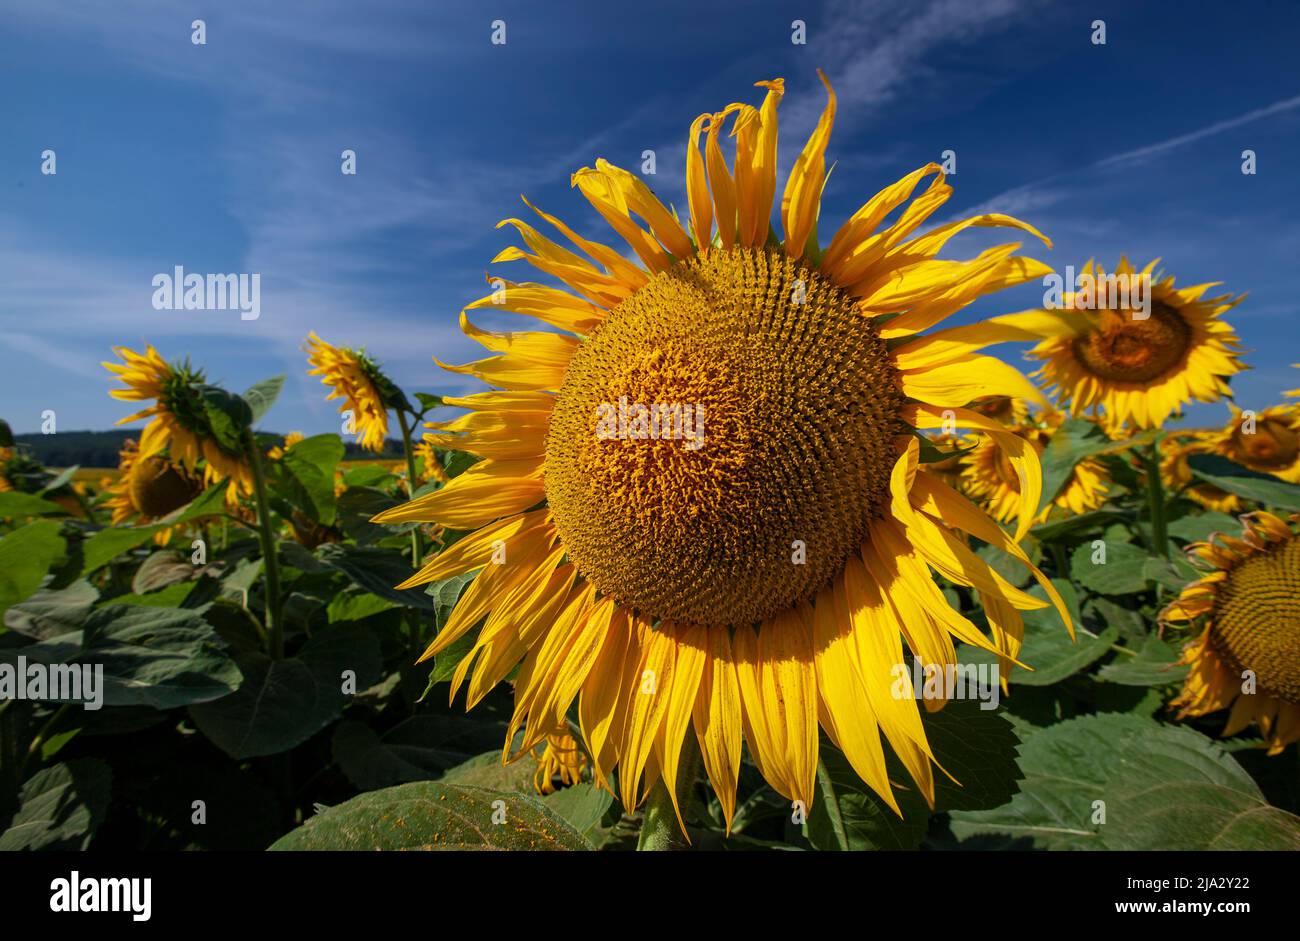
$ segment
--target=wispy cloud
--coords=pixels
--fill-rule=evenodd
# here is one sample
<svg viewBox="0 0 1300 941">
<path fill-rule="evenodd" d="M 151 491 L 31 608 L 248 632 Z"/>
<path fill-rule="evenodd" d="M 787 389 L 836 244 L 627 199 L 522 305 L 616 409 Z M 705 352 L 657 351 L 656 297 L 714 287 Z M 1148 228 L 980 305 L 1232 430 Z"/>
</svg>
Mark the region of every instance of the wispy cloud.
<svg viewBox="0 0 1300 941">
<path fill-rule="evenodd" d="M 1225 120 L 1219 121 L 1191 132 L 1106 158 L 1092 165 L 1097 168 L 1102 168 L 1139 163 L 1205 138 L 1285 112 L 1300 108 L 1300 94 Z"/>
</svg>

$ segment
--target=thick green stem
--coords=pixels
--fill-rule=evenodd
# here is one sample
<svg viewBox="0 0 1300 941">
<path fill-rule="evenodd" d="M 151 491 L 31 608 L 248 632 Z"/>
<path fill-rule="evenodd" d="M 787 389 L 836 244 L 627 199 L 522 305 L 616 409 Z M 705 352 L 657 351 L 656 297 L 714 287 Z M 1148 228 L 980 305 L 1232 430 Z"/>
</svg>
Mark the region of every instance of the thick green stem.
<svg viewBox="0 0 1300 941">
<path fill-rule="evenodd" d="M 1164 558 L 1169 559 L 1165 498 L 1160 470 L 1160 461 L 1158 452 L 1159 438 L 1143 451 L 1143 461 L 1146 468 L 1148 501 L 1152 543 L 1152 550 Z"/>
<path fill-rule="evenodd" d="M 647 799 L 637 846 L 638 851 L 682 850 L 688 848 L 689 840 L 681 829 L 666 782 L 661 778 L 655 785 Z M 679 804 L 685 808 L 691 800 L 700 762 L 700 754 L 693 735 L 688 734 L 682 744 L 677 774 L 677 793 Z"/>
<path fill-rule="evenodd" d="M 411 434 L 411 428 L 406 413 L 400 408 L 396 410 L 402 434 L 407 472 L 407 481 L 408 497 L 413 498 L 417 488 L 416 483 L 415 464 Z M 411 530 L 411 544 L 413 567 L 417 569 L 421 567 L 422 558 L 421 545 L 418 527 Z"/>
<path fill-rule="evenodd" d="M 275 541 L 271 526 L 271 514 L 260 453 L 252 429 L 244 429 L 245 446 L 253 478 L 258 520 L 258 532 L 262 550 L 265 578 L 265 620 L 268 630 L 270 647 L 269 654 L 275 659 L 282 659 L 284 655 L 284 633 L 280 607 L 280 574 Z"/>
</svg>

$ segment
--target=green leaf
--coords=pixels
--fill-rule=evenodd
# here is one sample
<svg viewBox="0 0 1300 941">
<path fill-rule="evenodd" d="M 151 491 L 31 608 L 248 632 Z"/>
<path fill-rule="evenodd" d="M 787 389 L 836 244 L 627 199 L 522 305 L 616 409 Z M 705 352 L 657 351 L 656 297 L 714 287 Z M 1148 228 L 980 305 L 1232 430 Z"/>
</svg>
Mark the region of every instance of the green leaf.
<svg viewBox="0 0 1300 941">
<path fill-rule="evenodd" d="M 101 530 L 83 543 L 81 548 L 82 560 L 81 575 L 89 574 L 112 561 L 120 555 L 148 541 L 158 531 L 200 517 L 224 513 L 224 495 L 228 485 L 224 481 L 211 486 L 186 506 L 181 508 L 154 524 L 140 527 L 112 527 Z"/>
<path fill-rule="evenodd" d="M 858 777 L 841 752 L 823 742 L 818 779 L 819 794 L 808 817 L 808 838 L 817 849 L 913 849 L 920 845 L 927 829 L 930 809 L 896 756 L 886 747 L 886 762 L 890 781 L 907 783 L 893 790 L 903 816 L 899 817 Z M 936 811 L 993 808 L 1009 800 L 1015 792 L 1019 774 L 1014 756 L 1018 739 L 1009 721 L 995 710 L 984 710 L 976 700 L 951 701 L 942 711 L 922 714 L 928 740 L 937 761 L 960 782 L 959 786 L 940 773 L 936 773 Z"/>
<path fill-rule="evenodd" d="M 1293 512 L 1300 511 L 1300 486 L 1259 474 L 1216 455 L 1189 455 L 1188 463 L 1194 477 L 1247 500 L 1263 505 Z"/>
<path fill-rule="evenodd" d="M 34 639 L 41 640 L 80 629 L 98 599 L 99 592 L 85 580 L 79 580 L 60 590 L 45 588 L 39 590 L 26 601 L 13 605 L 4 613 L 4 626 Z"/>
<path fill-rule="evenodd" d="M 15 663 L 20 654 L 30 663 L 88 665 L 103 672 L 102 701 L 105 706 L 146 706 L 160 710 L 203 702 L 227 695 L 239 685 L 241 675 L 214 629 L 194 610 L 113 604 L 92 611 L 85 619 L 84 630 L 71 631 L 25 647 L 0 650 L 0 661 Z"/>
<path fill-rule="evenodd" d="M 67 515 L 67 510 L 58 504 L 35 495 L 18 491 L 0 492 L 0 519 L 18 519 L 38 516 L 55 515 Z"/>
<path fill-rule="evenodd" d="M 1052 541 L 1065 536 L 1103 527 L 1112 522 L 1125 520 L 1125 514 L 1109 510 L 1097 510 L 1037 525 L 1031 528 L 1030 534 L 1040 541 Z"/>
<path fill-rule="evenodd" d="M 201 567 L 193 565 L 190 557 L 174 550 L 155 551 L 147 557 L 137 570 L 132 580 L 132 591 L 137 594 L 145 594 L 178 583 L 192 580 L 197 577 Z"/>
<path fill-rule="evenodd" d="M 1114 595 L 1130 594 L 1147 590 L 1147 577 L 1144 572 L 1144 565 L 1150 557 L 1145 551 L 1136 546 L 1126 543 L 1109 543 L 1103 541 L 1103 545 L 1096 547 L 1091 542 L 1080 544 L 1073 553 L 1071 559 L 1071 575 L 1075 581 L 1089 590 L 1103 594 Z M 1104 549 L 1104 562 L 1093 562 L 1094 555 Z"/>
<path fill-rule="evenodd" d="M 1211 533 L 1220 532 L 1232 534 L 1241 532 L 1241 523 L 1237 518 L 1224 513 L 1212 512 L 1201 512 L 1187 515 L 1169 524 L 1166 530 L 1170 536 L 1189 542 L 1205 541 Z"/>
<path fill-rule="evenodd" d="M 358 692 L 378 681 L 382 666 L 377 642 L 369 631 L 354 627 L 335 627 L 317 634 L 293 657 L 274 661 L 259 652 L 244 651 L 234 656 L 245 678 L 238 691 L 221 699 L 191 707 L 191 714 L 199 730 L 230 756 L 238 760 L 286 751 L 311 737 L 337 718 L 350 697 L 343 693 L 344 671 L 355 671 Z"/>
<path fill-rule="evenodd" d="M 334 523 L 336 515 L 334 480 L 335 471 L 345 452 L 345 447 L 339 436 L 329 433 L 306 438 L 285 451 L 281 464 L 284 471 L 288 499 L 312 519 L 327 526 Z"/>
<path fill-rule="evenodd" d="M 241 397 L 214 385 L 199 386 L 199 390 L 204 414 L 216 440 L 222 449 L 233 455 L 243 452 L 243 430 L 250 428 L 253 422 L 253 414 L 248 402 Z"/>
<path fill-rule="evenodd" d="M 278 375 L 255 384 L 245 391 L 242 397 L 247 404 L 251 415 L 249 425 L 255 425 L 259 423 L 276 401 L 282 390 L 285 379 L 285 375 Z"/>
<path fill-rule="evenodd" d="M 408 561 L 400 552 L 390 549 L 366 546 L 352 546 L 340 543 L 325 544 L 317 549 L 316 556 L 320 561 L 346 575 L 362 588 L 402 605 L 432 611 L 435 602 L 419 588 L 398 590 L 393 587 L 409 578 L 413 573 Z"/>
<path fill-rule="evenodd" d="M 1024 623 L 1024 641 L 1017 658 L 1033 669 L 1029 670 L 1013 667 L 1007 679 L 1010 684 L 1025 686 L 1048 686 L 1080 671 L 1106 654 L 1118 635 L 1117 628 L 1108 627 L 1099 635 L 1091 633 L 1082 623 L 1076 591 L 1070 582 L 1060 579 L 1052 579 L 1065 604 L 1075 626 L 1075 639 L 1071 639 L 1054 607 L 1022 612 Z M 960 663 L 996 663 L 996 657 L 988 651 L 964 645 L 959 649 Z M 1036 585 L 1027 592 L 1036 598 L 1047 599 L 1041 586 Z"/>
<path fill-rule="evenodd" d="M 1181 556 L 1175 556 L 1169 559 L 1154 557 L 1146 559 L 1142 566 L 1142 575 L 1145 580 L 1155 582 L 1175 592 L 1179 592 L 1188 584 L 1202 577 L 1202 573 Z"/>
<path fill-rule="evenodd" d="M 106 813 L 110 799 L 112 776 L 108 766 L 98 759 L 88 758 L 54 765 L 38 772 L 22 786 L 19 808 L 8 828 L 0 836 L 0 851 L 33 850 L 86 850 Z"/>
<path fill-rule="evenodd" d="M 444 401 L 442 397 L 437 395 L 417 392 L 414 397 L 420 402 L 422 413 L 427 412 L 444 406 Z"/>
<path fill-rule="evenodd" d="M 1025 776 L 1019 794 L 997 809 L 952 813 L 952 831 L 961 839 L 993 834 L 1007 835 L 1039 848 L 1137 850 L 1300 849 L 1300 819 L 1267 804 L 1254 781 L 1227 752 L 1211 740 L 1187 727 L 1163 725 L 1147 718 L 1119 713 L 1104 713 L 1072 719 L 1030 734 L 1021 746 L 1018 762 Z"/>
<path fill-rule="evenodd" d="M 1082 418 L 1073 417 L 1067 419 L 1056 429 L 1041 456 L 1043 487 L 1039 510 L 1049 506 L 1069 480 L 1077 464 L 1086 458 L 1131 447 L 1145 439 L 1132 439 L 1121 442 L 1111 441 L 1097 424 Z"/>
<path fill-rule="evenodd" d="M 40 493 L 43 496 L 47 494 L 53 494 L 66 486 L 72 481 L 81 465 L 73 465 L 62 470 L 55 476 L 43 484 Z"/>
<path fill-rule="evenodd" d="M 593 841 L 602 819 L 613 803 L 613 794 L 591 782 L 582 782 L 558 790 L 541 798 L 545 805 L 588 839 Z"/>
<path fill-rule="evenodd" d="M 61 524 L 55 521 L 37 521 L 15 530 L 0 539 L 0 614 L 11 605 L 29 598 L 37 589 L 54 562 L 64 556 L 66 542 L 60 533 Z"/>
<path fill-rule="evenodd" d="M 503 793 L 482 788 L 430 782 L 415 782 L 361 795 L 317 815 L 273 844 L 271 850 L 456 850 L 479 849 L 520 850 L 587 850 L 593 847 L 581 834 L 534 796 L 517 793 Z"/>
<path fill-rule="evenodd" d="M 1179 652 L 1157 636 L 1150 635 L 1135 656 L 1120 657 L 1116 661 L 1105 666 L 1098 673 L 1099 678 L 1107 682 L 1130 686 L 1163 686 L 1181 683 L 1189 670 L 1186 666 L 1178 664 Z"/>
</svg>

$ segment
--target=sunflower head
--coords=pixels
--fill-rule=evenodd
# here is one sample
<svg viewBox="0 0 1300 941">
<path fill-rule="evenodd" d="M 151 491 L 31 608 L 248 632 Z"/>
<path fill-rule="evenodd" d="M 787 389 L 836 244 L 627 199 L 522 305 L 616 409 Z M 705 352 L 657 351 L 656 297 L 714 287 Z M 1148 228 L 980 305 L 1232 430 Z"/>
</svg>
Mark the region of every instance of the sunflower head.
<svg viewBox="0 0 1300 941">
<path fill-rule="evenodd" d="M 1291 482 L 1300 482 L 1300 408 L 1289 405 L 1271 407 L 1255 415 L 1249 415 L 1233 406 L 1233 419 L 1218 433 L 1207 438 L 1215 452 L 1255 471 L 1271 474 Z"/>
<path fill-rule="evenodd" d="M 1231 394 L 1226 380 L 1244 368 L 1239 361 L 1238 338 L 1221 316 L 1243 299 L 1226 295 L 1204 297 L 1211 283 L 1178 289 L 1172 276 L 1153 275 L 1154 261 L 1139 272 L 1123 257 L 1114 274 L 1089 261 L 1081 274 L 1097 286 L 1085 294 L 1065 293 L 1062 311 L 1034 311 L 1030 315 L 1048 337 L 1033 348 L 1032 355 L 1044 362 L 1037 376 L 1056 389 L 1074 414 L 1101 409 L 1112 433 L 1130 424 L 1138 428 L 1161 427 L 1166 420 L 1194 400 L 1210 402 Z M 1134 303 L 1137 284 L 1145 285 L 1146 304 Z M 1124 292 L 1115 287 L 1102 288 L 1109 284 L 1126 285 Z"/>
<path fill-rule="evenodd" d="M 506 749 L 522 728 L 521 754 L 576 720 L 595 779 L 634 808 L 658 779 L 675 801 L 680 750 L 691 729 L 727 819 L 734 811 L 743 740 L 763 776 L 785 797 L 812 805 L 820 726 L 884 800 L 898 807 L 885 769 L 883 741 L 897 753 L 923 794 L 934 796 L 931 756 L 915 699 L 889 694 L 906 655 L 934 664 L 955 663 L 954 637 L 1013 662 L 1023 628 L 1019 611 L 1048 604 L 1010 585 L 969 549 L 962 532 L 997 545 L 1025 564 L 1064 616 L 1062 599 L 1009 535 L 922 462 L 916 432 L 958 426 L 999 439 L 1019 486 L 1013 513 L 1022 536 L 1035 516 L 1042 482 L 1035 449 L 996 419 L 964 407 L 973 400 L 1002 396 L 1043 401 L 1025 376 L 979 349 L 1026 334 L 1018 324 L 986 323 L 929 331 L 986 292 L 1041 278 L 1049 269 L 1015 254 L 1015 241 L 959 262 L 935 257 L 951 238 L 972 224 L 1038 231 L 1005 215 L 978 216 L 915 234 L 952 192 L 937 164 L 922 167 L 870 198 L 822 245 L 816 229 L 836 100 L 827 81 L 827 107 L 787 180 L 774 227 L 778 107 L 785 83 L 773 79 L 759 108 L 739 103 L 698 117 L 688 131 L 685 222 L 663 205 L 640 177 L 599 159 L 571 181 L 635 254 L 581 236 L 555 217 L 537 210 L 574 248 L 562 246 L 519 218 L 506 220 L 528 248 L 507 248 L 496 260 L 527 262 L 563 287 L 516 281 L 470 305 L 531 316 L 555 329 L 496 334 L 462 320 L 465 331 L 492 355 L 448 370 L 481 378 L 495 390 L 443 401 L 467 414 L 436 426 L 426 442 L 483 458 L 440 488 L 375 517 L 380 523 L 423 522 L 471 531 L 429 561 L 404 587 L 477 571 L 426 656 L 436 655 L 477 628 L 476 641 L 453 675 L 451 694 L 467 685 L 469 707 L 513 673 L 516 699 Z M 975 590 L 990 624 L 988 635 L 948 604 L 934 574 Z M 728 135 L 736 142 L 731 162 L 720 145 Z"/>
<path fill-rule="evenodd" d="M 146 418 L 150 419 L 139 440 L 138 455 L 142 459 L 167 451 L 170 461 L 192 473 L 201 470 L 205 483 L 228 480 L 227 501 L 234 504 L 240 493 L 252 494 L 252 474 L 239 442 L 217 432 L 207 402 L 212 395 L 229 396 L 224 391 L 208 385 L 203 372 L 191 366 L 187 360 L 177 364 L 167 363 L 150 344 L 142 355 L 122 346 L 115 349 L 122 363 L 104 362 L 103 366 L 116 374 L 126 388 L 109 390 L 112 397 L 128 401 L 153 401 L 152 405 L 118 421 L 119 425 Z"/>
<path fill-rule="evenodd" d="M 360 443 L 366 449 L 376 453 L 382 452 L 387 434 L 389 408 L 411 409 L 400 390 L 382 373 L 377 364 L 362 351 L 331 345 L 312 332 L 307 341 L 308 360 L 312 368 L 308 374 L 321 376 L 321 382 L 331 390 L 326 400 L 341 399 L 339 413 L 351 412 L 353 425 Z"/>
<path fill-rule="evenodd" d="M 1183 661 L 1191 668 L 1180 695 L 1174 702 L 1184 716 L 1197 716 L 1232 707 L 1225 735 L 1233 734 L 1255 721 L 1267 739 L 1271 753 L 1278 753 L 1289 743 L 1300 739 L 1300 609 L 1295 600 L 1300 593 L 1300 541 L 1293 516 L 1289 523 L 1265 511 L 1244 515 L 1241 538 L 1219 535 L 1187 547 L 1194 560 L 1209 569 L 1205 576 L 1189 585 L 1160 615 L 1164 623 L 1188 623 L 1201 631 L 1184 649 Z"/>
<path fill-rule="evenodd" d="M 979 441 L 971 451 L 962 458 L 962 485 L 965 493 L 985 507 L 998 521 L 1009 522 L 1015 518 L 1020 502 L 1020 479 L 1006 451 L 996 439 L 987 438 Z M 1085 458 L 1077 463 L 1060 490 L 1035 519 L 1040 522 L 1046 520 L 1055 506 L 1070 514 L 1077 515 L 1097 509 L 1104 504 L 1109 490 L 1109 476 L 1103 464 L 1095 458 Z M 1061 412 L 1047 410 L 1009 424 L 1009 430 L 1028 442 L 1040 456 L 1066 416 Z"/>
</svg>

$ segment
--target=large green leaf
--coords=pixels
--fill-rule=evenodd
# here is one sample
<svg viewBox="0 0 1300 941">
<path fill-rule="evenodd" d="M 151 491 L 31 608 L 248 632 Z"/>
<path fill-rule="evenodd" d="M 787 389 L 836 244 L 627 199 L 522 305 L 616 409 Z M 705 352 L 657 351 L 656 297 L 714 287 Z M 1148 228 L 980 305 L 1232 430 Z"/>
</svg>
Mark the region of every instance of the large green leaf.
<svg viewBox="0 0 1300 941">
<path fill-rule="evenodd" d="M 1109 595 L 1119 595 L 1140 592 L 1147 588 L 1147 578 L 1144 572 L 1144 565 L 1150 557 L 1148 553 L 1138 547 L 1128 543 L 1104 542 L 1102 547 L 1095 548 L 1091 542 L 1085 542 L 1076 547 L 1071 558 L 1071 577 L 1082 586 L 1096 592 Z M 1092 560 L 1104 549 L 1104 563 Z"/>
<path fill-rule="evenodd" d="M 224 497 L 227 485 L 222 482 L 211 486 L 186 506 L 181 508 L 154 524 L 135 527 L 110 527 L 97 532 L 82 545 L 82 574 L 88 574 L 107 564 L 120 555 L 148 541 L 156 533 L 166 528 L 204 516 L 224 513 Z"/>
<path fill-rule="evenodd" d="M 284 471 L 284 483 L 287 498 L 312 519 L 325 525 L 333 525 L 336 514 L 334 479 L 335 471 L 345 452 L 344 443 L 333 433 L 314 436 L 298 442 L 285 451 L 281 464 Z"/>
<path fill-rule="evenodd" d="M 44 499 L 38 496 L 18 491 L 0 492 L 0 519 L 14 519 L 50 515 L 67 515 L 67 510 L 58 504 Z"/>
<path fill-rule="evenodd" d="M 398 590 L 393 587 L 409 578 L 413 573 L 409 563 L 401 553 L 391 549 L 335 543 L 321 546 L 315 556 L 322 562 L 342 572 L 363 588 L 387 599 L 409 607 L 433 610 L 435 601 L 418 588 Z"/>
<path fill-rule="evenodd" d="M 0 539 L 0 614 L 12 604 L 27 599 L 36 591 L 52 564 L 65 554 L 65 541 L 60 532 L 61 524 L 55 521 L 37 521 L 15 530 Z"/>
<path fill-rule="evenodd" d="M 103 706 L 145 706 L 162 710 L 225 697 L 240 684 L 241 675 L 215 630 L 195 610 L 115 604 L 96 609 L 85 618 L 83 630 L 71 631 L 25 647 L 0 650 L 0 661 L 15 663 L 21 654 L 29 663 L 88 665 L 103 672 Z"/>
<path fill-rule="evenodd" d="M 1121 441 L 1112 441 L 1097 424 L 1082 418 L 1073 417 L 1065 420 L 1053 433 L 1041 456 L 1043 484 L 1039 510 L 1048 506 L 1066 484 L 1078 463 L 1087 458 L 1130 448 L 1145 443 L 1149 435 Z"/>
<path fill-rule="evenodd" d="M 1120 657 L 1100 670 L 1098 674 L 1099 678 L 1107 682 L 1130 686 L 1161 686 L 1181 683 L 1188 671 L 1187 666 L 1178 664 L 1180 652 L 1158 637 L 1152 634 L 1134 655 Z"/>
<path fill-rule="evenodd" d="M 57 764 L 39 771 L 22 786 L 18 810 L 7 829 L 0 836 L 0 851 L 33 850 L 85 850 L 106 813 L 110 798 L 112 776 L 109 767 L 102 761 L 92 758 Z"/>
<path fill-rule="evenodd" d="M 1040 848 L 1141 850 L 1300 849 L 1300 818 L 1269 806 L 1252 778 L 1217 743 L 1186 727 L 1164 725 L 1147 718 L 1118 713 L 1104 713 L 1069 720 L 1030 734 L 1022 744 L 1018 761 L 1025 776 L 1019 793 L 1008 803 L 995 809 L 953 813 L 952 829 L 960 839 L 988 835 L 1009 836 Z"/>
<path fill-rule="evenodd" d="M 378 681 L 382 667 L 378 645 L 371 633 L 359 627 L 333 627 L 316 635 L 293 657 L 274 661 L 258 652 L 244 651 L 235 656 L 245 680 L 238 690 L 225 698 L 191 707 L 191 714 L 200 730 L 230 756 L 238 760 L 285 751 L 308 739 L 338 717 L 349 698 L 343 691 L 344 671 L 354 671 L 358 692 Z"/>
<path fill-rule="evenodd" d="M 823 742 L 818 779 L 818 793 L 807 822 L 809 840 L 819 849 L 914 849 L 920 844 L 928 826 L 930 809 L 896 756 L 885 746 L 890 781 L 907 783 L 894 788 L 894 795 L 904 816 L 900 817 L 863 782 L 838 750 Z M 936 811 L 996 807 L 1013 797 L 1019 775 L 1014 755 L 1018 739 L 1009 721 L 995 710 L 984 710 L 973 700 L 953 701 L 938 713 L 922 713 L 928 739 L 937 761 L 961 783 L 956 784 L 936 771 Z"/>
<path fill-rule="evenodd" d="M 591 850 L 591 844 L 573 827 L 534 796 L 520 793 L 503 793 L 482 788 L 429 782 L 415 782 L 363 794 L 316 816 L 272 845 L 272 850 Z"/>
<path fill-rule="evenodd" d="M 1300 486 L 1259 474 L 1216 455 L 1189 455 L 1188 463 L 1194 477 L 1247 500 L 1263 505 L 1293 512 L 1300 511 Z"/>
<path fill-rule="evenodd" d="M 99 597 L 98 591 L 86 581 L 80 579 L 63 589 L 53 590 L 47 587 L 39 590 L 27 600 L 13 605 L 5 612 L 4 623 L 6 627 L 35 639 L 41 640 L 80 629 Z"/>
</svg>

